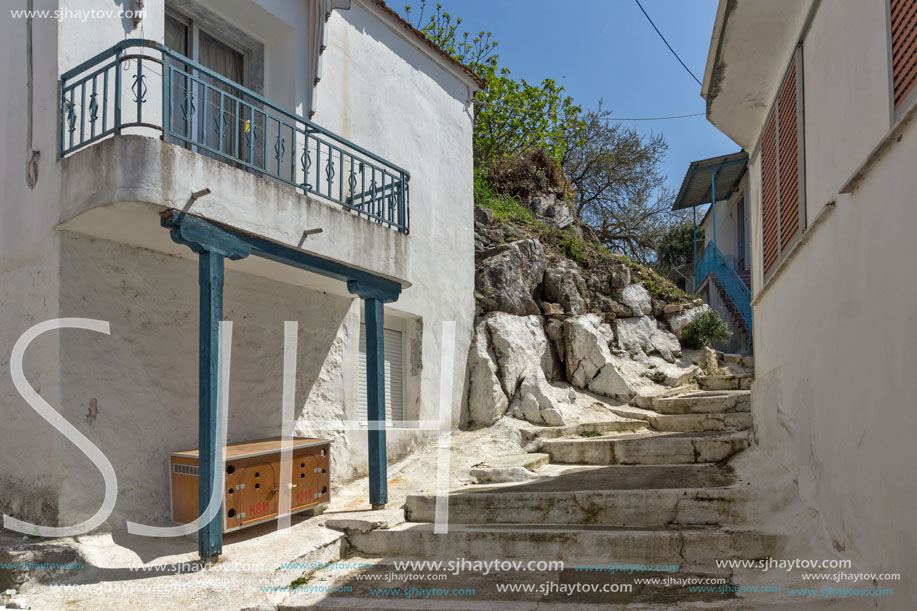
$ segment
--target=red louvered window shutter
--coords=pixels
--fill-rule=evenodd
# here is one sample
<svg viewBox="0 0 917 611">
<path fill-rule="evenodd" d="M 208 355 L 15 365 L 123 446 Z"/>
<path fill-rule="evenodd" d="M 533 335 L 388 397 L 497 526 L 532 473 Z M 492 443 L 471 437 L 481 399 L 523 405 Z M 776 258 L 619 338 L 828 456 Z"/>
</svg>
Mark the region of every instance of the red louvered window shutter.
<svg viewBox="0 0 917 611">
<path fill-rule="evenodd" d="M 804 185 L 801 111 L 803 107 L 801 77 L 801 50 L 797 50 L 781 84 L 775 105 L 765 125 L 761 140 L 762 263 L 765 278 L 772 272 L 776 265 L 786 254 L 800 236 L 805 227 L 804 214 Z"/>
<path fill-rule="evenodd" d="M 917 0 L 890 0 L 890 14 L 892 57 L 892 71 L 894 104 L 895 110 L 906 100 L 917 84 Z"/>
<path fill-rule="evenodd" d="M 763 269 L 766 276 L 778 260 L 779 251 L 778 236 L 778 205 L 777 200 L 778 194 L 776 132 L 776 114 L 772 114 L 765 129 L 762 140 L 761 158 L 762 168 L 762 198 L 763 260 Z"/>
<path fill-rule="evenodd" d="M 778 155 L 779 163 L 780 195 L 780 249 L 782 255 L 792 243 L 799 232 L 799 168 L 797 111 L 798 89 L 796 74 L 796 60 L 791 65 L 782 85 L 777 105 L 779 149 Z"/>
</svg>

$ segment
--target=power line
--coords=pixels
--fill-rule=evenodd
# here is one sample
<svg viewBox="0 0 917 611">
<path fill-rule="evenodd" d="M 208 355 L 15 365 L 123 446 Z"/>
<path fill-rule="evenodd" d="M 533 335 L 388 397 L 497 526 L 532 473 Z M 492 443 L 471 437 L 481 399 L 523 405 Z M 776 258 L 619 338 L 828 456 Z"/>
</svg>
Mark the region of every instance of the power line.
<svg viewBox="0 0 917 611">
<path fill-rule="evenodd" d="M 694 113 L 664 116 L 650 117 L 633 117 L 629 118 L 623 117 L 590 117 L 582 115 L 573 116 L 569 118 L 584 120 L 590 118 L 594 118 L 608 122 L 619 121 L 649 121 L 666 120 L 705 116 L 704 112 Z M 536 114 L 549 117 L 549 113 L 526 109 L 479 100 L 475 100 L 475 105 L 482 105 L 505 109 L 530 114 Z"/>
<path fill-rule="evenodd" d="M 702 86 L 702 82 L 698 79 L 679 56 L 668 42 L 641 4 L 639 0 L 635 0 L 636 3 L 656 32 L 668 48 L 678 61 L 697 83 Z"/>
</svg>

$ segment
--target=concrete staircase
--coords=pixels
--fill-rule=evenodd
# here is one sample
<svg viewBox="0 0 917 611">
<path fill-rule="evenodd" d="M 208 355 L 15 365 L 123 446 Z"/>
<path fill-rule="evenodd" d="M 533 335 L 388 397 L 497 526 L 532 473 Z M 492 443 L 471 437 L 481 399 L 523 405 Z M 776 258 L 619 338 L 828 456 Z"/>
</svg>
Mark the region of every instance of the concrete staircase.
<svg viewBox="0 0 917 611">
<path fill-rule="evenodd" d="M 744 585 L 758 577 L 739 575 L 735 569 L 716 569 L 715 560 L 741 559 L 750 560 L 777 556 L 787 539 L 779 530 L 759 528 L 761 512 L 789 506 L 796 497 L 791 478 L 762 481 L 740 476 L 729 461 L 750 444 L 750 374 L 737 373 L 706 377 L 680 395 L 643 398 L 642 407 L 622 406 L 611 410 L 627 420 L 523 431 L 531 450 L 551 459 L 537 474 L 548 476 L 521 484 L 471 486 L 449 495 L 448 534 L 434 532 L 436 495 L 424 494 L 409 496 L 404 507 L 406 522 L 383 529 L 347 532 L 355 555 L 374 559 L 410 558 L 424 560 L 562 560 L 567 564 L 560 581 L 627 581 L 644 594 L 635 599 L 630 594 L 604 595 L 602 605 L 641 603 L 645 609 L 696 608 L 780 608 L 795 602 L 772 596 L 748 600 L 715 592 L 699 593 L 683 588 L 653 588 L 633 582 L 633 577 L 666 576 L 664 572 L 635 573 L 629 576 L 577 572 L 573 565 L 600 564 L 680 565 L 674 576 L 719 575 L 729 584 Z M 474 599 L 439 608 L 494 608 L 511 600 L 525 609 L 552 602 L 588 604 L 599 599 L 518 596 L 510 599 L 497 593 L 494 582 L 531 582 L 532 575 L 513 573 L 487 579 L 466 576 L 479 586 Z M 450 577 L 450 587 L 465 587 L 461 577 Z M 377 585 L 384 586 L 382 571 Z"/>
</svg>

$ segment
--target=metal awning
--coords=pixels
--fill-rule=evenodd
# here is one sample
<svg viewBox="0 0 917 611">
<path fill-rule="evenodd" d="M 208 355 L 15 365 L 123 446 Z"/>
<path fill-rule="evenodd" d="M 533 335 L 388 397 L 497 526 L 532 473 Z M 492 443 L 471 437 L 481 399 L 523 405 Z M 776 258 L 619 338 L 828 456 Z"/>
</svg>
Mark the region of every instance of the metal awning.
<svg viewBox="0 0 917 611">
<path fill-rule="evenodd" d="M 744 150 L 735 153 L 692 162 L 689 167 L 677 196 L 673 204 L 672 211 L 681 210 L 711 203 L 711 183 L 715 183 L 717 202 L 728 198 L 733 189 L 743 177 L 748 163 L 748 155 Z"/>
</svg>

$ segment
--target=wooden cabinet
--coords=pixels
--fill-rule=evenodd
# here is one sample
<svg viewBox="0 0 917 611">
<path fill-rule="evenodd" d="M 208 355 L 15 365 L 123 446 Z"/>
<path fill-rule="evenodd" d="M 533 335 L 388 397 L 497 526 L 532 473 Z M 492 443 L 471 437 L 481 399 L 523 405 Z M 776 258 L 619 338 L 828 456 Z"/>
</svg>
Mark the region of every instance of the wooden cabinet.
<svg viewBox="0 0 917 611">
<path fill-rule="evenodd" d="M 282 495 L 289 493 L 292 513 L 319 508 L 330 502 L 330 440 L 295 438 L 292 442 L 292 457 L 286 469 L 282 469 L 281 439 L 278 437 L 227 445 L 223 467 L 225 478 L 223 512 L 223 531 L 228 532 L 279 517 Z M 177 523 L 189 523 L 198 517 L 198 492 L 199 466 L 198 449 L 172 453 L 170 457 L 172 519 Z M 282 481 L 284 472 L 289 479 Z"/>
</svg>

